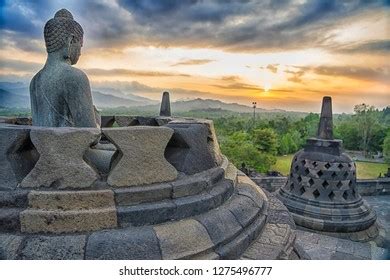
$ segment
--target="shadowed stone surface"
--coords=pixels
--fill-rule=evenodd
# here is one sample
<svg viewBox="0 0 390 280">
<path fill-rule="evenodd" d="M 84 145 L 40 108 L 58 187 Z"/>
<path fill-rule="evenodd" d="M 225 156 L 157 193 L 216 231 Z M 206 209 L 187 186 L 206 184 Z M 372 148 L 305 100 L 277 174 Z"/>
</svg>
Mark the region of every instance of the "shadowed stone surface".
<svg viewBox="0 0 390 280">
<path fill-rule="evenodd" d="M 22 242 L 23 238 L 23 237 L 15 235 L 7 234 L 0 234 L 0 260 L 13 260 L 17 258 L 18 256 L 18 250 Z"/>
<path fill-rule="evenodd" d="M 216 140 L 213 127 L 209 127 L 212 125 L 205 121 L 204 123 L 200 122 L 184 120 L 174 121 L 167 124 L 166 126 L 174 129 L 174 134 L 168 145 L 165 155 L 170 163 L 175 166 L 176 169 L 187 174 L 194 174 L 217 166 L 221 164 L 222 160 L 218 145 L 215 145 Z"/>
<path fill-rule="evenodd" d="M 160 117 L 156 117 L 155 120 L 158 125 L 158 126 L 162 126 L 165 125 L 173 120 L 173 118 L 172 117 L 168 117 L 158 116 Z"/>
<path fill-rule="evenodd" d="M 161 223 L 169 220 L 173 218 L 176 210 L 176 205 L 171 201 L 167 200 L 162 202 L 156 203 L 143 203 L 138 205 L 127 207 L 122 206 L 118 207 L 118 221 L 121 226 L 125 226 L 132 225 L 136 226 L 148 224 L 152 224 Z"/>
<path fill-rule="evenodd" d="M 86 241 L 86 236 L 82 235 L 77 236 L 45 236 L 27 237 L 24 246 L 21 251 L 20 255 L 21 259 L 48 260 L 80 259 L 84 259 L 84 249 Z"/>
<path fill-rule="evenodd" d="M 245 176 L 238 176 L 238 183 L 236 187 L 237 193 L 248 198 L 252 200 L 252 202 L 258 206 L 260 208 L 262 208 L 267 200 L 267 197 L 265 193 L 252 181 L 247 177 Z"/>
<path fill-rule="evenodd" d="M 85 154 L 85 161 L 96 169 L 99 173 L 100 174 L 105 175 L 109 173 L 110 169 L 111 162 L 114 155 L 115 151 L 111 150 L 108 150 L 109 146 L 108 145 L 102 146 L 104 145 L 99 145 L 100 147 L 108 149 L 106 149 L 88 148 Z"/>
<path fill-rule="evenodd" d="M 151 260 L 161 259 L 161 255 L 158 243 L 158 240 L 155 233 L 151 227 L 133 228 L 130 227 L 125 229 L 109 231 L 103 231 L 94 233 L 89 237 L 86 249 L 86 259 L 117 259 L 124 260 L 126 259 L 130 260 L 153 259 Z"/>
<path fill-rule="evenodd" d="M 245 196 L 239 195 L 236 196 L 234 196 L 222 207 L 227 207 L 229 210 L 235 217 L 242 227 L 246 227 L 255 219 L 261 209 L 249 198 Z"/>
<path fill-rule="evenodd" d="M 168 117 L 172 116 L 171 115 L 170 98 L 169 93 L 170 92 L 163 92 L 163 93 L 160 110 L 160 116 Z"/>
<path fill-rule="evenodd" d="M 121 128 L 103 129 L 104 133 L 117 148 L 121 152 L 112 164 L 112 169 L 109 174 L 107 181 L 109 185 L 116 187 L 121 187 L 148 184 L 174 180 L 177 176 L 177 170 L 164 158 L 164 151 L 167 144 L 173 133 L 172 129 L 164 127 L 126 127 Z"/>
<path fill-rule="evenodd" d="M 115 121 L 115 116 L 101 116 L 101 125 L 102 129 L 103 127 L 105 128 L 112 127 L 114 125 Z"/>
<path fill-rule="evenodd" d="M 153 117 L 133 116 L 115 116 L 116 123 L 121 127 L 136 126 L 159 126 L 159 125 L 155 118 Z"/>
<path fill-rule="evenodd" d="M 114 189 L 117 206 L 122 206 L 139 204 L 145 202 L 149 202 L 158 201 L 171 198 L 172 190 L 172 186 L 169 184 L 156 184 L 154 185 L 137 187 Z"/>
<path fill-rule="evenodd" d="M 19 218 L 20 212 L 24 210 L 20 208 L 2 208 L 0 212 L 0 230 L 3 231 L 19 231 L 20 227 L 20 222 Z"/>
<path fill-rule="evenodd" d="M 221 209 L 215 210 L 215 209 L 207 213 L 194 218 L 198 221 L 206 228 L 209 235 L 214 244 L 218 244 L 224 241 L 230 240 L 231 239 L 242 230 L 241 226 L 237 221 L 234 215 L 227 209 Z"/>
<path fill-rule="evenodd" d="M 178 180 L 172 183 L 172 188 L 173 190 L 172 197 L 175 198 L 193 195 L 197 194 L 201 192 L 207 188 L 207 184 L 206 180 L 198 177 L 191 176 L 183 180 Z"/>
<path fill-rule="evenodd" d="M 18 208 L 26 208 L 28 204 L 27 198 L 28 192 L 23 190 L 19 190 L 17 191 L 0 191 L 0 208 L 4 208 L 8 207 L 13 208 L 13 207 Z"/>
<path fill-rule="evenodd" d="M 254 241 L 259 235 L 263 229 L 266 224 L 266 216 L 261 215 L 255 220 L 242 232 L 233 240 L 227 244 L 223 246 L 219 246 L 216 251 L 219 255 L 221 259 L 235 259 L 240 258 L 243 254 L 244 256 L 246 251 L 252 242 L 252 245 Z"/>
<path fill-rule="evenodd" d="M 118 126 L 122 127 L 126 127 L 130 126 L 139 125 L 139 123 L 136 118 L 137 117 L 127 116 L 115 116 L 115 120 L 118 125 Z"/>
<path fill-rule="evenodd" d="M 20 212 L 27 208 L 27 191 L 0 191 L 0 231 L 11 232 L 18 232 L 20 229 L 20 221 L 19 216 Z"/>
<path fill-rule="evenodd" d="M 62 9 L 57 12 L 54 17 L 47 22 L 44 29 L 44 35 L 48 56 L 44 67 L 33 78 L 30 84 L 31 107 L 33 123 L 34 126 L 61 127 L 67 126 L 78 127 L 97 127 L 95 113 L 93 105 L 90 86 L 88 78 L 84 72 L 71 66 L 77 63 L 83 42 L 83 31 L 81 26 L 74 20 L 72 15 L 69 11 Z"/>
<path fill-rule="evenodd" d="M 213 247 L 213 244 L 204 226 L 197 221 L 192 219 L 182 220 L 177 222 L 160 225 L 153 227 L 159 240 L 163 259 L 179 259 L 192 256 L 200 253 Z"/>
<path fill-rule="evenodd" d="M 38 151 L 40 155 L 39 159 L 29 174 L 25 177 L 21 183 L 21 187 L 32 187 L 36 188 L 41 187 L 56 188 L 60 189 L 69 188 L 85 188 L 90 187 L 93 182 L 98 178 L 96 171 L 84 161 L 83 157 L 86 151 L 93 142 L 97 140 L 100 134 L 100 130 L 91 128 L 78 129 L 72 128 L 51 128 L 47 129 L 35 129 L 30 132 L 31 140 Z"/>
<path fill-rule="evenodd" d="M 39 156 L 35 149 L 32 145 L 30 140 L 29 133 L 31 127 L 26 126 L 2 125 L 0 127 L 0 189 L 15 189 L 18 183 L 20 183 L 24 177 L 28 174 L 33 167 Z"/>
</svg>

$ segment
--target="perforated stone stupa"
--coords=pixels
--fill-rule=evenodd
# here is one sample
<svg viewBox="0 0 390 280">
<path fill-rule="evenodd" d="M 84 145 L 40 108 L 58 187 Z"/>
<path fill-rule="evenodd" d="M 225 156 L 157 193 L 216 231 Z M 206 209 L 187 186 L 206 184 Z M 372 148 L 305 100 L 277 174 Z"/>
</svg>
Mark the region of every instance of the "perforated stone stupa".
<svg viewBox="0 0 390 280">
<path fill-rule="evenodd" d="M 33 112 L 33 125 L 18 125 L 19 119 L 3 119 L 0 126 L 0 259 L 275 259 L 304 258 L 304 253 L 295 244 L 295 225 L 287 210 L 277 198 L 265 192 L 232 165 L 221 153 L 212 121 L 171 117 L 168 94 L 164 94 L 161 115 L 157 117 L 125 116 L 103 116 L 95 122 L 91 100 L 88 79 L 84 79 L 81 88 L 67 88 L 65 83 L 51 99 L 44 101 L 46 105 L 56 103 L 55 98 L 74 90 L 86 98 L 79 104 L 65 103 L 40 108 L 38 103 Z M 65 52 L 55 57 L 53 68 L 47 71 L 58 71 L 56 65 L 70 73 L 78 73 L 80 77 L 86 77 L 71 66 L 75 60 L 67 55 L 70 47 L 79 52 L 82 33 L 74 39 L 70 29 L 78 27 L 69 11 L 63 10 L 57 12 L 50 30 L 61 37 L 49 41 L 55 43 L 47 45 L 49 56 L 57 51 Z M 31 94 L 54 92 L 53 80 L 34 79 Z M 87 115 L 77 113 L 81 107 L 87 107 Z M 46 115 L 52 117 L 52 127 L 45 120 Z M 70 110 L 57 111 L 65 106 Z M 66 80 L 73 77 L 60 76 Z"/>
<path fill-rule="evenodd" d="M 376 215 L 358 193 L 356 187 L 356 166 L 352 159 L 342 151 L 342 140 L 333 140 L 332 106 L 330 97 L 323 97 L 321 115 L 317 137 L 308 139 L 305 148 L 296 153 L 292 161 L 290 174 L 286 185 L 279 190 L 278 196 L 291 212 L 297 225 L 311 229 L 325 232 L 350 233 L 364 232 L 363 239 L 374 238 L 378 233 L 375 223 Z"/>
</svg>

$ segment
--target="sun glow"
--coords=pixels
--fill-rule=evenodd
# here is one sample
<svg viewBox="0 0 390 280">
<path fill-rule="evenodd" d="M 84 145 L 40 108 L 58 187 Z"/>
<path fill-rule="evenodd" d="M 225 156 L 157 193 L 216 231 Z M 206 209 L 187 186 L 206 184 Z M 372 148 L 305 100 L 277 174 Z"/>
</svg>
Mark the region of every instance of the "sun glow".
<svg viewBox="0 0 390 280">
<path fill-rule="evenodd" d="M 269 91 L 271 88 L 271 84 L 267 82 L 265 84 L 264 82 L 263 88 L 264 92 L 269 92 Z"/>
</svg>

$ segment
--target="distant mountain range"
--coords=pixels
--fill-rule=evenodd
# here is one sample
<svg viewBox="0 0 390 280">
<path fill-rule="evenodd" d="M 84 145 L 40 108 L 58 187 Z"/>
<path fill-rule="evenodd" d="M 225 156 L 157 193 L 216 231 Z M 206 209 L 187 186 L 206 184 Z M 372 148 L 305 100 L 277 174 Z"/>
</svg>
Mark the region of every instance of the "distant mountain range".
<svg viewBox="0 0 390 280">
<path fill-rule="evenodd" d="M 135 95 L 131 94 L 124 94 L 117 90 L 115 95 L 97 90 L 92 90 L 93 103 L 99 108 L 108 107 L 118 107 L 122 106 L 127 107 L 135 107 L 151 105 L 156 105 L 160 102 Z M 26 85 L 22 83 L 18 83 L 0 82 L 0 107 L 12 107 L 23 108 L 30 107 L 30 102 L 29 89 Z M 111 89 L 107 88 L 106 90 L 108 91 Z M 112 88 L 111 91 L 115 91 Z"/>
<path fill-rule="evenodd" d="M 136 107 L 140 111 L 158 111 L 161 102 L 128 93 L 124 93 L 118 89 L 110 88 L 98 88 L 92 90 L 93 101 L 95 106 L 99 108 L 132 107 Z M 210 99 L 198 99 L 180 100 L 171 103 L 172 111 L 177 112 L 185 112 L 197 110 L 205 110 L 216 109 L 244 113 L 248 113 L 253 112 L 253 108 L 248 106 L 242 105 L 235 103 L 226 103 L 218 100 Z M 23 83 L 19 83 L 0 82 L 0 107 L 10 107 L 23 108 L 30 107 L 29 88 Z M 285 112 L 282 110 L 266 110 L 258 107 L 257 112 Z"/>
<path fill-rule="evenodd" d="M 205 99 L 198 98 L 194 99 L 179 100 L 171 103 L 171 107 L 173 112 L 177 113 L 181 112 L 185 112 L 198 110 L 202 110 L 206 111 L 212 109 L 217 109 L 225 111 L 229 111 L 241 113 L 249 113 L 253 112 L 253 108 L 248 106 L 243 105 L 236 103 L 226 103 L 219 100 L 209 99 Z M 158 110 L 159 103 L 158 105 L 150 105 L 137 108 L 143 111 L 154 111 Z M 269 110 L 258 108 L 255 110 L 258 112 L 285 112 L 282 110 Z"/>
<path fill-rule="evenodd" d="M 30 100 L 29 96 L 18 94 L 11 92 L 2 88 L 0 88 L 0 107 L 16 107 L 23 108 L 30 107 Z"/>
</svg>

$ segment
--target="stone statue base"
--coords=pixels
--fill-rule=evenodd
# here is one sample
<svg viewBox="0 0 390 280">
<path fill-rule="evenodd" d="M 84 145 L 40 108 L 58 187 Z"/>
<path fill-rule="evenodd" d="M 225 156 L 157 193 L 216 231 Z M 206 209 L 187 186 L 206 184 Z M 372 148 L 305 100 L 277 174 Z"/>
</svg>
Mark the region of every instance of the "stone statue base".
<svg viewBox="0 0 390 280">
<path fill-rule="evenodd" d="M 238 171 L 220 152 L 212 122 L 205 120 L 181 119 L 147 120 L 152 126 L 139 125 L 146 119 L 131 117 L 122 117 L 118 119 L 122 127 L 84 128 L 41 128 L 0 123 L 0 130 L 2 134 L 1 171 L 9 175 L 0 181 L 0 259 L 296 259 L 305 258 L 304 252 L 295 245 L 295 225 L 287 210 L 277 198 L 265 192 L 246 176 Z M 40 148 L 44 142 L 46 149 Z M 101 139 L 97 145 L 95 139 Z"/>
</svg>

